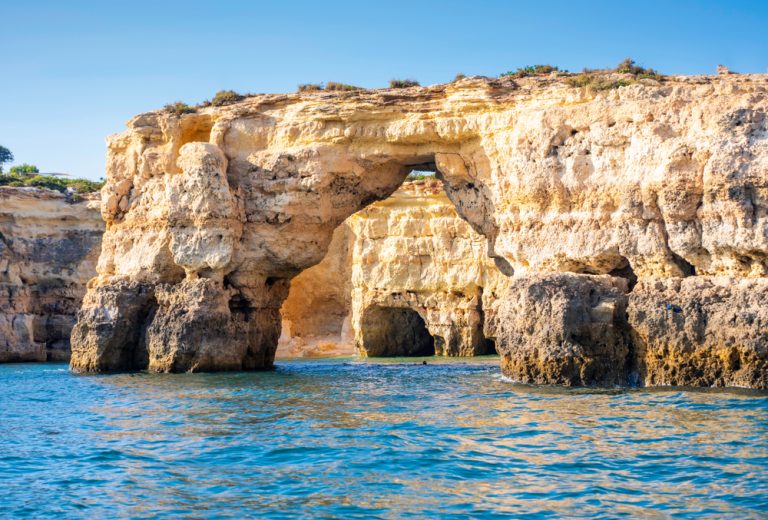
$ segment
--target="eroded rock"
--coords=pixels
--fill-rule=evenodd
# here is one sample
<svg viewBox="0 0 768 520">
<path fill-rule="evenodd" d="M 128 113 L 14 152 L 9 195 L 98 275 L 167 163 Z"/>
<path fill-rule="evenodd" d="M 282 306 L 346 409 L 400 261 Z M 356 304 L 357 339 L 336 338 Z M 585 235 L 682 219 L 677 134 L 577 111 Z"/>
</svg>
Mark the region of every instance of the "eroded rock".
<svg viewBox="0 0 768 520">
<path fill-rule="evenodd" d="M 697 277 L 678 279 L 642 279 L 630 297 L 628 310 L 634 348 L 638 351 L 636 363 L 642 383 L 650 386 L 667 385 L 716 386 L 731 386 L 768 389 L 768 280 L 764 278 L 748 279 L 737 279 L 726 277 Z"/>
<path fill-rule="evenodd" d="M 604 275 L 600 276 L 555 273 L 517 277 L 498 304 L 498 342 L 502 373 L 515 381 L 538 384 L 557 384 L 571 386 L 605 386 L 626 385 L 629 381 L 631 359 L 626 312 L 628 287 L 624 279 Z"/>
<path fill-rule="evenodd" d="M 104 226 L 93 197 L 79 198 L 44 189 L 30 188 L 0 187 L 0 362 L 25 361 L 68 361 L 70 354 L 70 333 L 86 289 L 86 283 L 94 274 Z"/>
<path fill-rule="evenodd" d="M 696 275 L 763 279 L 768 273 L 768 117 L 768 78 L 756 74 L 645 81 L 601 93 L 572 87 L 557 77 L 504 80 L 469 79 L 456 84 L 392 91 L 253 96 L 227 107 L 208 107 L 180 117 L 159 111 L 143 114 L 130 121 L 128 131 L 111 137 L 102 211 L 108 226 L 92 292 L 124 282 L 175 286 L 203 279 L 216 282 L 215 291 L 239 293 L 250 316 L 249 333 L 260 346 L 264 366 L 269 366 L 280 318 L 273 316 L 285 295 L 271 287 L 286 287 L 292 277 L 322 260 L 337 226 L 356 211 L 391 194 L 413 167 L 434 166 L 460 216 L 488 240 L 487 253 L 505 276 L 526 276 L 542 271 L 596 275 L 629 273 L 638 280 Z M 97 326 L 87 308 L 98 300 L 89 299 L 78 323 L 78 356 L 99 358 L 87 346 L 102 344 L 117 328 Z M 180 337 L 189 333 L 186 325 L 168 334 Z M 589 370 L 572 382 L 593 380 Z M 594 322 L 574 320 L 590 330 Z M 186 362 L 169 370 L 188 369 Z M 552 307 L 553 320 L 562 312 Z M 487 315 L 484 322 L 502 321 Z M 567 327 L 557 324 L 566 339 Z"/>
</svg>

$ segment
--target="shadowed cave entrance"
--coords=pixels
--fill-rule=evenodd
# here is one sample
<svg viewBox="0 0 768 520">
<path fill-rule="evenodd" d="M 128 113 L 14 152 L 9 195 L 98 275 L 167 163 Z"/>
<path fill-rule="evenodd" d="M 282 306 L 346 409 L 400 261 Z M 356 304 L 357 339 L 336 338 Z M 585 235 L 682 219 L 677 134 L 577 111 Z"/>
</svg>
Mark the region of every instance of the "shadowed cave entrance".
<svg viewBox="0 0 768 520">
<path fill-rule="evenodd" d="M 367 308 L 363 315 L 361 331 L 366 349 L 367 356 L 376 357 L 435 356 L 435 339 L 430 334 L 424 321 L 418 313 L 412 309 L 375 306 Z"/>
</svg>

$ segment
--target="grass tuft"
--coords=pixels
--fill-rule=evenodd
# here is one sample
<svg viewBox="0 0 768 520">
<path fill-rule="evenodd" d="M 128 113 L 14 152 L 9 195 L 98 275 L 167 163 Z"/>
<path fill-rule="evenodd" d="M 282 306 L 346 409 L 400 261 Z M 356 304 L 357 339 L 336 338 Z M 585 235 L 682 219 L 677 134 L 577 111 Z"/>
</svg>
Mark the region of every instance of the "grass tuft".
<svg viewBox="0 0 768 520">
<path fill-rule="evenodd" d="M 216 106 L 222 106 L 231 104 L 243 100 L 245 96 L 236 92 L 232 90 L 222 90 L 218 91 L 210 102 L 211 105 Z"/>
<path fill-rule="evenodd" d="M 517 78 L 521 78 L 530 76 L 545 75 L 554 72 L 559 72 L 560 70 L 557 66 L 553 66 L 548 64 L 539 64 L 535 65 L 532 65 L 519 68 L 515 71 L 509 71 L 501 74 L 501 77 L 509 76 Z"/>
<path fill-rule="evenodd" d="M 322 91 L 324 87 L 320 84 L 312 83 L 302 84 L 298 85 L 298 92 L 313 92 Z"/>
<path fill-rule="evenodd" d="M 415 87 L 420 86 L 419 82 L 415 80 L 411 79 L 392 79 L 389 83 L 389 88 L 404 88 Z"/>
<path fill-rule="evenodd" d="M 165 105 L 164 110 L 178 117 L 182 116 L 182 115 L 196 112 L 196 109 L 180 101 L 179 101 Z"/>
<path fill-rule="evenodd" d="M 365 90 L 361 87 L 352 85 L 338 82 L 329 81 L 325 86 L 325 91 L 352 91 Z"/>
</svg>

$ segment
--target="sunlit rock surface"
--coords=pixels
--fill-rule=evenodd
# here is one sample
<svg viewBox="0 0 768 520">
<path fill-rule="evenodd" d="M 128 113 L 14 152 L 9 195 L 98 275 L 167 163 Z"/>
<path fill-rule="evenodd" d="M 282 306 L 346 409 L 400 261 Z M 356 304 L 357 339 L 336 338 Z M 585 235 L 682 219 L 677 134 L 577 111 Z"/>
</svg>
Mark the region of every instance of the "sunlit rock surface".
<svg viewBox="0 0 768 520">
<path fill-rule="evenodd" d="M 405 183 L 389 198 L 374 204 L 348 218 L 335 232 L 328 253 L 322 262 L 308 269 L 293 279 L 289 295 L 282 307 L 283 329 L 277 355 L 287 357 L 310 357 L 359 354 L 367 356 L 425 355 L 468 356 L 494 353 L 493 334 L 484 317 L 508 281 L 487 255 L 487 240 L 458 215 L 439 182 L 433 179 Z M 412 327 L 424 329 L 422 334 L 413 336 Z"/>
<path fill-rule="evenodd" d="M 348 216 L 395 191 L 410 170 L 435 168 L 459 214 L 488 241 L 487 253 L 506 277 L 551 272 L 617 276 L 630 280 L 683 278 L 690 275 L 758 279 L 768 276 L 768 116 L 768 81 L 764 75 L 734 75 L 715 77 L 671 77 L 660 83 L 650 79 L 599 92 L 569 86 L 562 76 L 496 80 L 470 78 L 446 85 L 411 89 L 253 96 L 226 107 L 207 107 L 180 117 L 164 112 L 144 113 L 129 122 L 127 131 L 110 138 L 102 211 L 107 227 L 97 273 L 75 330 L 72 365 L 75 370 L 115 370 L 93 347 L 113 340 L 116 316 L 96 316 L 92 307 L 122 291 L 129 300 L 136 285 L 157 287 L 160 294 L 147 314 L 132 315 L 132 327 L 145 330 L 148 365 L 153 371 L 271 367 L 281 326 L 279 312 L 292 277 L 323 260 L 335 230 Z M 200 310 L 209 304 L 233 357 L 199 363 L 184 338 L 205 337 L 206 319 L 179 316 L 170 321 L 167 302 L 182 305 L 187 295 Z M 663 344 L 671 330 L 652 328 L 645 344 Z M 197 303 L 195 284 L 202 284 L 212 299 Z M 514 346 L 501 342 L 496 346 L 502 354 L 514 352 Z M 662 302 L 667 290 L 649 288 Z M 687 376 L 675 381 L 702 384 Z M 736 305 L 752 304 L 735 297 Z"/>
<path fill-rule="evenodd" d="M 68 196 L 48 189 L 0 187 L 0 362 L 26 361 L 69 360 L 70 333 L 75 321 L 75 315 L 85 293 L 87 280 L 94 276 L 103 227 L 97 203 L 92 196 Z"/>
<path fill-rule="evenodd" d="M 355 235 L 352 276 L 352 323 L 359 352 L 364 355 L 395 355 L 409 353 L 409 337 L 392 337 L 398 329 L 409 328 L 404 324 L 419 320 L 413 314 L 398 312 L 394 309 L 409 310 L 417 314 L 434 342 L 432 352 L 438 355 L 469 356 L 494 353 L 494 344 L 486 337 L 495 335 L 485 327 L 485 312 L 505 287 L 508 278 L 501 274 L 487 254 L 489 242 L 458 215 L 439 182 L 433 181 L 406 184 L 387 200 L 379 202 L 354 215 L 348 222 Z M 428 352 L 430 348 L 417 348 L 412 352 Z M 382 335 L 390 337 L 388 341 L 382 341 Z"/>
</svg>

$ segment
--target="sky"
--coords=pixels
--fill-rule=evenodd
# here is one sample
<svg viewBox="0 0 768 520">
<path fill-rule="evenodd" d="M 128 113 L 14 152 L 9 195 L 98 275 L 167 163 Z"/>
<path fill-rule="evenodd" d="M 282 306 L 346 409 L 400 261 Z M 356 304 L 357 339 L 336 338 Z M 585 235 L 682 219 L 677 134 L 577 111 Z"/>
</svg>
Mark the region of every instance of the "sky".
<svg viewBox="0 0 768 520">
<path fill-rule="evenodd" d="M 292 92 L 299 83 L 339 81 L 365 87 L 383 87 L 393 78 L 415 78 L 424 85 L 450 81 L 457 73 L 492 76 L 530 64 L 547 63 L 572 71 L 613 66 L 626 56 L 666 74 L 712 74 L 720 62 L 739 72 L 768 73 L 768 0 L 523 1 L 359 1 L 155 1 L 131 0 L 127 2 L 0 0 L 0 144 L 15 153 L 15 164 L 32 163 L 45 172 L 61 172 L 94 180 L 104 176 L 105 136 L 121 131 L 132 116 L 178 100 L 193 104 L 211 98 L 218 90 L 231 89 L 242 92 Z"/>
</svg>

